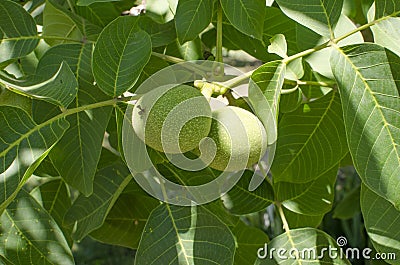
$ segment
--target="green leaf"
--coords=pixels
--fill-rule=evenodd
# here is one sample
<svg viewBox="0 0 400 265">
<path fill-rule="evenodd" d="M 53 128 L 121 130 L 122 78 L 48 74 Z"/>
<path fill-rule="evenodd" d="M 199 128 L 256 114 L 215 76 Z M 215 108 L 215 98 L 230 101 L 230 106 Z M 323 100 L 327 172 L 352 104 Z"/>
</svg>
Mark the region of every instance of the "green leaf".
<svg viewBox="0 0 400 265">
<path fill-rule="evenodd" d="M 179 44 L 178 40 L 168 45 L 166 50 L 166 54 L 169 55 L 175 56 L 183 59 L 187 61 L 196 60 L 202 59 L 203 56 L 202 51 L 202 44 L 200 38 L 193 39 L 195 40 L 185 42 L 183 45 Z"/>
<path fill-rule="evenodd" d="M 375 1 L 375 6 L 376 10 L 375 15 L 375 19 L 380 19 L 378 18 L 389 16 L 398 15 L 400 11 L 400 5 L 399 1 L 395 0 L 381 0 L 379 1 Z"/>
<path fill-rule="evenodd" d="M 72 254 L 62 232 L 55 221 L 41 205 L 25 191 L 21 191 L 19 195 L 1 216 L 0 219 L 1 226 L 0 231 L 0 257 L 4 257 L 13 263 L 22 265 L 29 264 L 64 264 L 66 265 L 75 264 Z"/>
<path fill-rule="evenodd" d="M 389 202 L 371 190 L 366 185 L 362 185 L 361 190 L 361 208 L 363 215 L 367 232 L 376 250 L 381 253 L 394 253 L 398 258 L 400 255 L 400 234 L 398 228 L 400 225 L 400 212 Z M 393 264 L 400 264 L 399 260 L 387 260 L 388 263 Z"/>
<path fill-rule="evenodd" d="M 270 44 L 271 43 L 268 47 L 268 52 L 276 54 L 282 58 L 288 57 L 287 56 L 287 45 L 285 37 L 285 35 L 281 34 L 276 34 L 278 35 L 274 35 L 270 40 Z"/>
<path fill-rule="evenodd" d="M 138 248 L 139 242 L 146 223 L 151 212 L 155 208 L 159 205 L 159 201 L 149 196 L 138 187 L 134 192 L 123 192 L 115 203 L 113 207 L 108 214 L 102 226 L 90 233 L 90 236 L 99 241 L 109 244 L 118 245 L 136 249 Z M 138 186 L 136 183 L 132 185 Z"/>
<path fill-rule="evenodd" d="M 193 39 L 197 38 L 200 33 L 210 24 L 212 16 L 213 4 L 214 0 L 180 0 L 178 4 L 175 16 L 175 25 L 179 42 L 182 44 Z"/>
<path fill-rule="evenodd" d="M 225 195 L 223 197 L 224 204 L 231 214 L 242 215 L 261 211 L 267 208 L 274 200 L 274 192 L 272 186 L 266 181 L 265 181 L 253 191 L 249 191 L 249 184 L 253 176 L 254 172 L 246 170 L 241 177 L 237 184 Z"/>
<path fill-rule="evenodd" d="M 60 40 L 49 38 L 45 41 L 52 46 L 58 44 L 69 42 L 85 42 L 85 40 L 90 40 L 94 41 L 97 37 L 101 30 L 101 28 L 93 24 L 81 17 L 73 13 L 61 6 L 54 0 L 46 0 L 46 4 L 43 13 L 43 35 L 46 36 L 56 37 L 60 37 Z M 64 37 L 68 40 L 63 40 Z"/>
<path fill-rule="evenodd" d="M 106 2 L 98 2 L 94 4 L 87 6 L 76 6 L 75 9 L 77 14 L 82 17 L 86 19 L 92 23 L 99 26 L 103 28 L 116 18 L 121 15 L 120 7 L 113 3 L 108 1 Z"/>
<path fill-rule="evenodd" d="M 277 122 L 276 122 L 279 110 L 279 100 L 286 70 L 286 65 L 280 61 L 273 61 L 265 64 L 255 70 L 252 74 L 249 84 L 249 99 L 251 104 L 254 109 L 254 113 L 258 116 L 266 129 L 267 133 L 267 140 L 270 145 L 277 140 Z"/>
<path fill-rule="evenodd" d="M 86 195 L 92 194 L 93 186 L 93 180 L 100 155 L 105 130 L 112 110 L 111 106 L 97 108 L 90 111 L 84 111 L 68 116 L 67 121 L 72 125 L 66 132 L 64 136 L 54 148 L 50 154 L 53 164 L 65 181 Z M 69 64 L 79 83 L 79 89 L 75 101 L 72 105 L 78 107 L 109 99 L 109 97 L 103 94 L 97 87 L 93 85 L 94 78 L 91 71 L 91 57 L 93 48 L 92 44 L 85 45 L 79 44 L 63 44 L 50 48 L 41 59 L 38 68 L 38 73 L 52 73 L 59 62 L 65 60 Z"/>
<path fill-rule="evenodd" d="M 232 25 L 237 29 L 243 33 L 257 39 L 262 40 L 263 30 L 265 15 L 265 1 L 261 0 L 220 0 L 224 12 L 226 16 Z"/>
<path fill-rule="evenodd" d="M 275 182 L 307 183 L 318 178 L 338 164 L 348 151 L 339 96 L 337 92 L 332 92 L 320 99 L 304 105 L 293 112 L 285 114 L 280 119 L 278 130 L 279 136 L 273 165 L 271 169 Z"/>
<path fill-rule="evenodd" d="M 296 28 L 297 23 L 287 17 L 279 8 L 273 7 L 266 7 L 266 13 L 264 22 L 263 37 L 263 42 L 268 45 L 271 38 L 278 34 L 283 34 L 287 42 L 288 54 L 289 56 L 295 53 L 300 52 L 297 47 Z M 279 21 L 279 23 L 276 22 Z"/>
<path fill-rule="evenodd" d="M 23 79 L 16 79 L 3 72 L 0 72 L 0 82 L 5 84 L 15 92 L 37 99 L 44 100 L 53 104 L 66 108 L 74 99 L 76 95 L 78 86 L 77 82 L 73 73 L 66 62 L 61 62 L 61 67 L 59 63 L 53 76 L 44 76 L 39 74 L 37 75 L 29 76 Z"/>
<path fill-rule="evenodd" d="M 298 264 L 332 264 L 336 265 L 343 264 L 350 264 L 350 262 L 345 259 L 341 259 L 339 254 L 334 257 L 329 257 L 329 251 L 322 252 L 322 249 L 328 250 L 328 248 L 334 248 L 339 249 L 334 239 L 324 232 L 313 228 L 302 228 L 300 229 L 291 230 L 275 238 L 268 243 L 266 254 L 265 249 L 258 254 L 265 255 L 267 256 L 263 259 L 259 259 L 255 264 Z M 299 251 L 298 257 L 290 257 L 295 256 L 293 252 L 291 256 L 289 251 L 294 248 Z M 275 250 L 284 249 L 285 251 L 280 251 L 280 255 L 288 258 L 280 258 L 277 251 L 272 251 L 272 255 L 270 256 L 271 251 L 274 247 Z M 318 257 L 321 253 L 324 254 L 322 258 Z M 312 253 L 316 253 L 314 258 Z M 303 258 L 301 252 L 301 251 L 303 251 Z"/>
<path fill-rule="evenodd" d="M 42 124 L 37 125 L 26 112 L 21 109 L 9 106 L 0 106 L 0 113 L 1 117 L 0 122 L 0 173 L 0 213 L 11 202 L 26 181 L 55 144 L 61 137 L 70 124 L 63 118 L 52 120 Z"/>
<path fill-rule="evenodd" d="M 36 24 L 34 20 L 25 10 L 22 6 L 17 3 L 6 0 L 0 1 L 0 13 L 2 14 L 0 17 L 0 69 L 7 64 L 10 60 L 22 57 L 29 54 L 34 50 L 38 43 Z"/>
<path fill-rule="evenodd" d="M 214 215 L 202 206 L 180 207 L 166 204 L 162 204 L 155 209 L 151 214 L 147 223 L 135 257 L 135 264 L 174 264 L 178 265 L 207 264 L 232 264 L 235 250 L 235 240 L 230 230 Z"/>
<path fill-rule="evenodd" d="M 236 226 L 232 229 L 232 233 L 235 235 L 236 241 L 237 246 L 235 254 L 234 265 L 253 265 L 257 258 L 256 254 L 258 249 L 263 247 L 269 240 L 268 236 L 261 230 L 257 228 L 248 226 L 241 221 L 239 221 Z"/>
<path fill-rule="evenodd" d="M 105 28 L 100 35 L 93 53 L 93 73 L 97 83 L 104 93 L 113 97 L 118 96 L 133 87 L 138 79 L 141 72 L 151 56 L 151 40 L 148 34 L 137 26 L 139 19 L 131 16 L 124 16 L 116 19 Z"/>
<path fill-rule="evenodd" d="M 141 16 L 139 21 L 139 25 L 141 29 L 145 31 L 150 35 L 153 48 L 167 45 L 175 41 L 177 37 L 176 35 L 175 22 L 174 20 L 164 23 L 159 23 L 155 21 L 149 17 L 145 16 Z"/>
<path fill-rule="evenodd" d="M 352 218 L 355 214 L 360 212 L 360 187 L 357 187 L 346 195 L 336 206 L 333 212 L 333 218 L 338 218 L 344 220 L 346 220 Z"/>
<path fill-rule="evenodd" d="M 399 115 L 400 109 L 399 86 L 398 82 L 400 75 L 398 68 L 400 58 L 382 47 L 375 44 L 362 44 L 336 48 L 333 53 L 331 60 L 332 69 L 338 84 L 341 97 L 348 144 L 353 159 L 354 165 L 364 184 L 400 209 L 400 194 L 397 189 L 400 184 L 400 122 Z"/>
<path fill-rule="evenodd" d="M 294 212 L 284 207 L 283 206 L 283 210 L 289 226 L 292 229 L 300 228 L 309 227 L 317 228 L 321 223 L 323 219 L 325 214 L 315 215 L 305 215 Z"/>
<path fill-rule="evenodd" d="M 304 215 L 315 216 L 319 216 L 330 211 L 332 207 L 334 196 L 334 186 L 338 169 L 338 165 L 334 165 L 332 168 L 323 173 L 314 180 L 307 183 L 297 183 L 279 182 L 274 185 L 276 192 L 278 201 L 282 202 L 283 206 L 293 212 Z"/>
<path fill-rule="evenodd" d="M 94 3 L 109 2 L 118 1 L 122 1 L 120 0 L 77 0 L 77 5 L 82 6 L 86 6 L 90 5 Z"/>
<path fill-rule="evenodd" d="M 97 172 L 94 182 L 93 194 L 88 197 L 81 195 L 75 200 L 71 208 L 69 209 L 64 218 L 64 222 L 66 226 L 73 227 L 76 221 L 77 228 L 73 235 L 73 239 L 80 240 L 92 231 L 100 227 L 104 222 L 108 213 L 123 190 L 132 178 L 128 170 L 124 165 L 119 164 L 115 164 L 104 168 Z"/>
<path fill-rule="evenodd" d="M 299 23 L 321 35 L 330 38 L 334 38 L 334 28 L 339 19 L 342 10 L 343 4 L 343 0 L 282 0 L 278 0 L 276 1 L 286 15 L 294 20 Z"/>
<path fill-rule="evenodd" d="M 295 91 L 288 94 L 282 94 L 280 100 L 279 105 L 279 109 L 281 113 L 287 113 L 292 112 L 299 108 L 302 102 L 303 98 L 302 92 L 300 88 L 298 86 Z"/>
</svg>

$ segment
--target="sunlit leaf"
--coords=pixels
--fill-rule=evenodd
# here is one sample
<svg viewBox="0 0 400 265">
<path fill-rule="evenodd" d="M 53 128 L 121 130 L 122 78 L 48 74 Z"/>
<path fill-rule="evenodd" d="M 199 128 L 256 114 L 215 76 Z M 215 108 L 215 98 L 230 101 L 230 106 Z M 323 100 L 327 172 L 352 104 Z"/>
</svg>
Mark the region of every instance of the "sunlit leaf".
<svg viewBox="0 0 400 265">
<path fill-rule="evenodd" d="M 26 12 L 22 6 L 17 3 L 6 0 L 0 2 L 0 24 L 0 68 L 6 65 L 8 61 L 14 59 L 22 57 L 30 53 L 34 50 L 38 43 L 36 24 L 33 18 Z"/>
<path fill-rule="evenodd" d="M 0 173 L 0 211 L 1 213 L 16 195 L 26 181 L 55 144 L 61 137 L 70 124 L 63 118 L 56 119 L 48 121 L 39 125 L 35 123 L 27 113 L 21 109 L 9 106 L 0 106 L 0 113 L 1 117 L 0 122 Z"/>
<path fill-rule="evenodd" d="M 37 75 L 29 76 L 22 79 L 16 79 L 9 75 L 3 72 L 0 72 L 0 82 L 6 84 L 9 88 L 18 93 L 20 93 L 36 99 L 44 100 L 53 104 L 66 108 L 74 99 L 76 95 L 78 86 L 77 80 L 66 62 L 61 62 L 61 67 L 59 63 L 53 75 L 49 76 Z"/>
<path fill-rule="evenodd" d="M 257 39 L 262 40 L 263 28 L 264 24 L 265 12 L 265 1 L 261 0 L 221 0 L 221 4 L 224 12 L 226 16 L 232 25 L 240 31 L 245 34 Z"/>
<path fill-rule="evenodd" d="M 41 205 L 25 191 L 21 191 L 19 195 L 0 217 L 0 260 L 4 257 L 14 264 L 24 265 L 29 264 L 62 264 L 69 265 L 75 264 L 71 251 L 66 241 L 62 232 L 55 221 Z"/>
<path fill-rule="evenodd" d="M 294 183 L 307 183 L 318 178 L 340 162 L 340 161 L 348 152 L 341 110 L 340 98 L 337 92 L 332 92 L 318 100 L 303 105 L 295 111 L 283 115 L 279 123 L 278 131 L 279 137 L 274 162 L 271 169 L 275 182 L 283 181 Z"/>
<path fill-rule="evenodd" d="M 317 33 L 323 36 L 330 37 L 334 37 L 334 28 L 339 19 L 342 10 L 343 4 L 343 0 L 283 0 L 277 0 L 277 2 L 285 14 L 297 22 L 311 29 Z"/>
<path fill-rule="evenodd" d="M 157 207 L 151 214 L 148 220 L 138 248 L 135 260 L 135 264 L 163 263 L 180 265 L 185 264 L 185 265 L 201 263 L 205 262 L 215 264 L 232 264 L 235 250 L 235 243 L 233 235 L 226 225 L 225 225 L 210 212 L 201 206 L 181 207 L 165 204 Z"/>
<path fill-rule="evenodd" d="M 175 17 L 175 23 L 178 39 L 181 44 L 185 43 L 187 41 L 195 39 L 210 23 L 211 21 L 213 11 L 213 0 L 180 0 L 178 4 Z"/>
<path fill-rule="evenodd" d="M 144 31 L 139 29 L 138 24 L 139 19 L 131 16 L 125 16 L 116 19 L 103 30 L 98 40 L 93 53 L 93 74 L 98 85 L 105 94 L 115 97 L 132 88 L 138 79 L 142 70 L 150 58 L 151 52 L 151 40 L 149 35 Z"/>
<path fill-rule="evenodd" d="M 399 86 L 398 81 L 400 77 L 399 67 L 400 59 L 389 51 L 375 44 L 362 44 L 335 49 L 332 55 L 331 62 L 332 69 L 337 81 L 341 97 L 348 144 L 353 159 L 354 165 L 365 185 L 392 203 L 400 210 L 400 194 L 397 189 L 400 184 L 400 121 L 399 117 L 400 109 Z"/>
</svg>

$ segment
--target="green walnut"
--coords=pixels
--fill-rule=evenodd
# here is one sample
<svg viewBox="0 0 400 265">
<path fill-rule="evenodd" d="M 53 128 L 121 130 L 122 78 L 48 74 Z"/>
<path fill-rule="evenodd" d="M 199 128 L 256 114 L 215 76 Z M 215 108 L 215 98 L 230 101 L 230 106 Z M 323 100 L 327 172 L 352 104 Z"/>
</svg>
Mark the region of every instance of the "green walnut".
<svg viewBox="0 0 400 265">
<path fill-rule="evenodd" d="M 203 141 L 200 145 L 201 158 L 204 162 L 211 161 L 209 167 L 222 171 L 236 171 L 244 169 L 258 162 L 265 152 L 267 147 L 267 136 L 265 128 L 257 117 L 250 112 L 241 108 L 232 106 L 229 106 L 213 111 L 213 119 L 210 132 L 208 137 L 212 139 L 214 143 L 208 139 L 207 141 Z"/>
<path fill-rule="evenodd" d="M 209 103 L 199 90 L 187 85 L 180 85 L 173 87 L 163 87 L 157 88 L 143 95 L 137 102 L 133 110 L 132 122 L 135 133 L 146 145 L 158 151 L 174 154 L 187 152 L 198 147 L 200 141 L 209 134 L 212 120 L 212 115 Z"/>
</svg>

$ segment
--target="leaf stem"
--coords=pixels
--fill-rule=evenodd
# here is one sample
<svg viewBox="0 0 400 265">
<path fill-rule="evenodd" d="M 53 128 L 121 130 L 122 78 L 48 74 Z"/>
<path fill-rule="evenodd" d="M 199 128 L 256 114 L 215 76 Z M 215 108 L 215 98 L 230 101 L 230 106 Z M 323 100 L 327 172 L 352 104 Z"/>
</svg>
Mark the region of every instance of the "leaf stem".
<svg viewBox="0 0 400 265">
<path fill-rule="evenodd" d="M 160 58 L 166 61 L 173 63 L 181 63 L 186 61 L 180 58 L 175 57 L 164 54 L 159 53 L 155 52 L 152 52 L 152 55 Z"/>
<path fill-rule="evenodd" d="M 47 39 L 58 40 L 75 42 L 79 43 L 83 43 L 84 41 L 71 38 L 68 38 L 60 36 L 54 36 L 40 35 L 36 35 L 34 36 L 24 36 L 7 38 L 1 39 L 4 41 L 16 41 L 21 40 L 40 39 Z M 85 42 L 94 43 L 94 41 L 85 40 Z"/>
<path fill-rule="evenodd" d="M 278 211 L 282 221 L 284 230 L 287 232 L 291 231 L 290 230 L 287 220 L 283 211 L 283 208 L 281 202 L 277 201 L 276 203 L 275 201 L 275 204 L 278 209 Z"/>
</svg>

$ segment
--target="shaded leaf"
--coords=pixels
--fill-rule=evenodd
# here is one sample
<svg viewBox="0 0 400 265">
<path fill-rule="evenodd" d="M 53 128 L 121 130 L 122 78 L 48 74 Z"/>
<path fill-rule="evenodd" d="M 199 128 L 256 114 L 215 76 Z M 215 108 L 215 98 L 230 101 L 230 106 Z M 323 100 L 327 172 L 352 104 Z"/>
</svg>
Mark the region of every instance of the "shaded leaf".
<svg viewBox="0 0 400 265">
<path fill-rule="evenodd" d="M 138 24 L 139 19 L 131 16 L 124 16 L 116 19 L 105 28 L 100 35 L 93 53 L 93 62 L 92 66 L 95 79 L 101 90 L 108 95 L 115 97 L 132 88 L 138 79 L 142 70 L 150 58 L 151 52 L 151 40 L 149 35 L 144 31 L 139 29 Z"/>
<path fill-rule="evenodd" d="M 146 16 L 142 16 L 139 21 L 139 25 L 141 29 L 147 32 L 151 36 L 152 47 L 158 47 L 167 45 L 175 41 L 177 37 L 176 35 L 175 22 L 174 20 L 161 24 Z"/>
<path fill-rule="evenodd" d="M 0 231 L 0 255 L 5 257 L 14 264 L 18 264 L 22 265 L 29 264 L 63 264 L 67 265 L 71 264 L 75 264 L 71 252 L 62 232 L 55 221 L 42 206 L 25 191 L 21 191 L 19 195 L 1 216 L 0 219 L 1 224 Z"/>
<path fill-rule="evenodd" d="M 338 165 L 334 165 L 331 169 L 327 169 L 326 172 L 321 173 L 315 180 L 307 183 L 297 183 L 279 182 L 274 185 L 276 192 L 278 201 L 281 201 L 283 206 L 293 212 L 304 215 L 315 216 L 319 216 L 330 211 L 332 207 L 334 196 L 334 186 L 338 169 Z"/>
<path fill-rule="evenodd" d="M 264 244 L 269 243 L 269 238 L 263 231 L 259 229 L 254 227 L 248 226 L 241 221 L 239 221 L 236 226 L 232 229 L 232 233 L 235 235 L 236 241 L 237 246 L 235 254 L 234 265 L 253 265 L 257 258 L 256 254 L 258 249 L 264 247 Z"/>
<path fill-rule="evenodd" d="M 77 5 L 84 6 L 90 5 L 94 3 L 109 2 L 118 1 L 122 1 L 120 0 L 77 0 Z"/>
<path fill-rule="evenodd" d="M 333 38 L 334 36 L 334 28 L 339 19 L 342 10 L 343 4 L 343 0 L 277 0 L 276 2 L 278 3 L 282 10 L 286 15 L 294 20 L 299 23 L 321 35 L 326 37 Z"/>
<path fill-rule="evenodd" d="M 265 1 L 261 0 L 220 0 L 224 12 L 226 16 L 232 25 L 240 31 L 245 34 L 257 39 L 262 40 L 263 28 L 265 16 Z"/>
<path fill-rule="evenodd" d="M 119 197 L 108 214 L 102 226 L 90 233 L 90 236 L 99 241 L 109 244 L 118 245 L 136 249 L 138 248 L 139 242 L 146 223 L 152 210 L 159 205 L 159 201 L 149 196 L 144 191 L 126 192 L 124 191 Z M 137 185 L 136 183 L 132 185 Z"/>
<path fill-rule="evenodd" d="M 175 25 L 179 42 L 182 44 L 186 42 L 194 39 L 210 24 L 212 16 L 213 4 L 214 0 L 180 0 L 178 4 L 175 16 Z"/>
<path fill-rule="evenodd" d="M 135 264 L 167 263 L 170 264 L 183 265 L 209 263 L 218 264 L 232 264 L 234 255 L 235 243 L 234 238 L 228 227 L 224 224 L 210 212 L 201 206 L 181 207 L 166 204 L 162 204 L 155 209 L 151 214 L 147 223 L 135 257 Z"/>
<path fill-rule="evenodd" d="M 2 14 L 0 17 L 0 69 L 7 64 L 7 62 L 13 59 L 19 58 L 29 54 L 34 50 L 38 43 L 36 24 L 33 18 L 26 12 L 22 6 L 17 3 L 6 0 L 0 1 L 0 13 Z"/>
<path fill-rule="evenodd" d="M 77 228 L 73 235 L 73 239 L 80 240 L 92 231 L 98 228 L 103 224 L 106 217 L 120 194 L 132 178 L 128 170 L 124 165 L 119 164 L 115 164 L 98 171 L 94 180 L 93 194 L 88 197 L 81 195 L 75 200 L 72 206 L 65 215 L 64 222 L 66 226 L 73 227 L 76 221 Z"/>
<path fill-rule="evenodd" d="M 323 219 L 325 214 L 315 215 L 305 215 L 294 212 L 284 207 L 283 206 L 283 210 L 289 226 L 292 229 L 302 228 L 309 227 L 317 228 L 321 223 Z"/>
<path fill-rule="evenodd" d="M 400 13 L 400 3 L 396 0 L 395 1 L 391 0 L 382 0 L 378 1 L 375 1 L 375 6 L 376 10 L 375 15 L 375 19 L 378 19 L 382 17 L 397 15 Z"/>
<path fill-rule="evenodd" d="M 40 99 L 65 108 L 73 101 L 76 95 L 78 86 L 76 79 L 68 65 L 64 62 L 61 62 L 61 66 L 58 64 L 54 75 L 46 77 L 39 75 L 30 76 L 23 79 L 16 79 L 0 71 L 0 81 L 10 87 L 14 91 L 36 99 Z"/>
<path fill-rule="evenodd" d="M 300 108 L 293 112 L 285 114 L 280 119 L 278 130 L 279 135 L 276 153 L 271 170 L 273 174 L 275 182 L 283 181 L 293 183 L 307 183 L 321 176 L 338 164 L 348 151 L 339 96 L 337 92 L 332 92 L 318 100 L 305 104 Z"/>
<path fill-rule="evenodd" d="M 362 44 L 336 48 L 333 53 L 331 60 L 332 69 L 338 84 L 341 97 L 345 124 L 348 143 L 355 167 L 365 185 L 394 204 L 396 208 L 400 209 L 400 194 L 397 189 L 400 184 L 400 121 L 399 117 L 400 109 L 399 86 L 400 73 L 398 69 L 400 59 L 389 51 L 375 44 Z"/>
<path fill-rule="evenodd" d="M 337 218 L 345 220 L 348 219 L 352 218 L 355 214 L 360 212 L 360 187 L 357 187 L 346 195 L 336 206 L 333 212 L 333 218 Z"/>
<path fill-rule="evenodd" d="M 22 187 L 25 181 L 29 178 L 40 163 L 47 155 L 56 142 L 59 140 L 69 125 L 65 118 L 54 119 L 44 123 L 37 125 L 26 112 L 18 108 L 7 106 L 0 106 L 0 113 L 1 117 L 0 122 L 0 179 L 0 211 L 1 213 L 17 194 Z"/>
<path fill-rule="evenodd" d="M 224 204 L 231 214 L 242 215 L 261 211 L 267 208 L 274 200 L 274 193 L 273 189 L 270 184 L 266 181 L 262 182 L 260 186 L 259 185 L 255 191 L 249 191 L 249 184 L 254 172 L 246 170 L 243 174 L 238 182 L 223 198 Z"/>
</svg>

